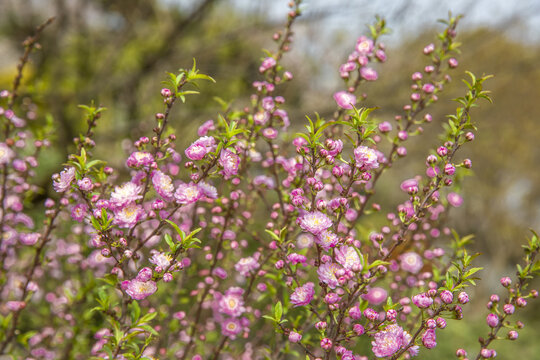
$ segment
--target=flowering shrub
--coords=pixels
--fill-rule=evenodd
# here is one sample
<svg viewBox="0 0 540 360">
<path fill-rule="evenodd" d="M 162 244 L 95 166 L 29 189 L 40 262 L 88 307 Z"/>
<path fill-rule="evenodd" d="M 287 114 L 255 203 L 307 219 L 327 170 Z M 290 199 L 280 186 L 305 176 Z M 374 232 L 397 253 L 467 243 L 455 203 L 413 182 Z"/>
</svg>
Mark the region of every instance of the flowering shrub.
<svg viewBox="0 0 540 360">
<path fill-rule="evenodd" d="M 361 107 L 364 98 L 357 95 L 363 83 L 378 80 L 377 67 L 386 61 L 385 47 L 379 37 L 387 32 L 384 20 L 378 18 L 369 35 L 360 37 L 339 72 L 345 89 L 334 93 L 336 109 L 331 119 L 309 114 L 303 132 L 294 133 L 279 86 L 294 78 L 280 63 L 292 42 L 292 25 L 300 13 L 298 0 L 292 3 L 285 30 L 275 35 L 277 50 L 267 53 L 259 68 L 261 78 L 254 82 L 250 105 L 239 111 L 227 103 L 221 114 L 199 126 L 198 138 L 184 150 L 176 148 L 171 109 L 195 93 L 194 84 L 214 80 L 194 67 L 170 74 L 162 91 L 163 109 L 155 115 L 154 134 L 135 140 L 125 162 L 127 174 L 94 157 L 93 131 L 105 109 L 96 105 L 81 106 L 86 116 L 87 132 L 74 140 L 76 149 L 52 181 L 57 198 L 44 200 L 45 217 L 36 214 L 29 201 L 40 190 L 31 183 L 40 157 L 49 145 L 46 126 L 29 126 L 36 117 L 31 103 L 17 104 L 22 70 L 47 22 L 26 43 L 12 91 L 1 91 L 4 133 L 0 145 L 1 184 L 0 354 L 29 359 L 173 359 L 236 359 L 285 358 L 328 359 L 411 358 L 437 346 L 437 336 L 451 319 L 462 319 L 462 307 L 469 302 L 468 287 L 474 285 L 479 268 L 472 265 L 474 258 L 465 248 L 471 237 L 462 237 L 445 225 L 447 209 L 463 204 L 456 186 L 472 163 L 459 157 L 461 147 L 474 140 L 475 126 L 470 113 L 480 100 L 490 100 L 483 86 L 488 77 L 479 78 L 469 73 L 455 113 L 447 117 L 440 144 L 426 156 L 425 173 L 402 182 L 403 197 L 394 209 L 383 210 L 373 199 L 379 179 L 393 164 L 407 155 L 406 141 L 434 120 L 426 110 L 437 103 L 457 65 L 456 27 L 460 17 L 450 17 L 436 41 L 423 49 L 427 62 L 424 69 L 411 75 L 411 97 L 392 121 L 376 118 L 377 109 Z M 507 318 L 539 293 L 524 289 L 540 267 L 536 259 L 540 243 L 534 233 L 525 249 L 525 264 L 518 267 L 517 279 L 501 278 L 507 297 L 490 296 L 487 337 L 481 339 L 477 359 L 497 356 L 489 346 L 503 328 L 513 328 L 504 335 L 514 341 L 519 335 Z M 369 218 L 374 213 L 385 214 L 382 226 Z M 457 358 L 468 357 L 464 349 L 456 349 Z"/>
</svg>

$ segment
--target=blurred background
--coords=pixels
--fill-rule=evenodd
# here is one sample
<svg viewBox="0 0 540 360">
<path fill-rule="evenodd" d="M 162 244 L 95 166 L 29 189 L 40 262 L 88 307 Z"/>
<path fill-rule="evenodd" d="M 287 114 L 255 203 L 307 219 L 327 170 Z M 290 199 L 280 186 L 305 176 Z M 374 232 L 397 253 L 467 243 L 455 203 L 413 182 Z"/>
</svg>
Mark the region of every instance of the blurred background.
<svg viewBox="0 0 540 360">
<path fill-rule="evenodd" d="M 292 124 L 301 128 L 306 114 L 318 113 L 329 118 L 335 106 L 330 96 L 343 87 L 337 69 L 376 15 L 384 16 L 393 32 L 381 40 L 387 44 L 388 61 L 377 68 L 380 80 L 361 89 L 367 94 L 367 105 L 381 107 L 374 115 L 389 121 L 409 99 L 410 73 L 423 69 L 425 62 L 421 49 L 435 39 L 436 31 L 443 29 L 436 19 L 447 18 L 448 12 L 465 14 L 458 29 L 458 40 L 462 42 L 460 64 L 453 74 L 454 81 L 431 112 L 435 121 L 427 127 L 420 141 L 409 141 L 409 155 L 387 174 L 383 182 L 386 195 L 378 200 L 388 208 L 404 200 L 397 184 L 423 171 L 423 159 L 434 144 L 446 115 L 455 111 L 452 99 L 463 94 L 464 71 L 496 75 L 485 86 L 492 91 L 493 105 L 484 103 L 472 112 L 479 129 L 474 142 L 465 147 L 462 156 L 472 158 L 474 174 L 463 183 L 464 205 L 453 212 L 451 223 L 462 235 L 475 234 L 474 250 L 483 254 L 478 263 L 490 269 L 481 273 L 482 281 L 476 292 L 477 303 L 466 307 L 465 316 L 482 316 L 476 324 L 451 322 L 449 328 L 438 333 L 440 346 L 421 357 L 427 359 L 453 358 L 453 352 L 460 344 L 476 350 L 476 338 L 488 332 L 481 311 L 491 291 L 499 291 L 498 278 L 513 273 L 529 228 L 540 230 L 540 118 L 540 0 L 513 1 L 493 0 L 438 2 L 426 0 L 406 1 L 386 1 L 306 0 L 295 33 L 293 49 L 283 62 L 296 78 L 282 89 Z M 123 141 L 151 133 L 155 112 L 161 111 L 160 83 L 169 71 L 190 67 L 194 57 L 202 72 L 216 79 L 216 84 L 202 86 L 201 95 L 174 109 L 173 126 L 179 134 L 178 148 L 188 145 L 196 135 L 196 128 L 204 121 L 215 117 L 221 108 L 213 99 L 216 95 L 240 108 L 248 103 L 252 81 L 257 80 L 262 48 L 273 49 L 272 34 L 281 29 L 286 19 L 287 1 L 271 0 L 0 0 L 0 89 L 10 89 L 17 60 L 22 52 L 21 42 L 47 17 L 56 16 L 55 23 L 43 33 L 40 51 L 35 53 L 25 74 L 23 91 L 38 104 L 37 124 L 47 118 L 52 119 L 56 128 L 53 151 L 44 159 L 36 180 L 50 190 L 50 174 L 57 171 L 68 153 L 73 137 L 83 131 L 84 123 L 77 105 L 95 102 L 108 108 L 97 130 L 97 157 L 105 158 L 114 166 L 122 166 L 124 159 Z M 531 308 L 522 315 L 528 320 L 517 345 L 501 342 L 495 346 L 501 358 L 520 356 L 530 359 L 537 358 L 539 347 L 534 329 L 540 329 L 540 313 Z"/>
</svg>

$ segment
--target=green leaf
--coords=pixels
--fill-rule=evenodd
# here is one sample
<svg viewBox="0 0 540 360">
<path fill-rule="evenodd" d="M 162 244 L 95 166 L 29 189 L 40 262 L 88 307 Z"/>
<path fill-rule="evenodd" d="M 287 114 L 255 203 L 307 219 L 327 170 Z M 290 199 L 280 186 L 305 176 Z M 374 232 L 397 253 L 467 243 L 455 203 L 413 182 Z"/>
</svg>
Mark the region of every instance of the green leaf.
<svg viewBox="0 0 540 360">
<path fill-rule="evenodd" d="M 281 301 L 279 301 L 275 304 L 274 309 L 274 318 L 278 321 L 280 321 L 283 313 L 283 309 Z"/>
</svg>

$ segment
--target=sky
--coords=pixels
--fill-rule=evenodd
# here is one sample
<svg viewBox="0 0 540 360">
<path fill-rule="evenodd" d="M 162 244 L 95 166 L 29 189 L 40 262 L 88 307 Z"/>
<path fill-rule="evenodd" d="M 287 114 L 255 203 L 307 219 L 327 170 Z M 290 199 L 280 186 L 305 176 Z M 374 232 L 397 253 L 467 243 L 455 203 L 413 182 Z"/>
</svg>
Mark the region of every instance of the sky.
<svg viewBox="0 0 540 360">
<path fill-rule="evenodd" d="M 399 41 L 399 37 L 432 25 L 438 19 L 447 17 L 449 11 L 455 14 L 467 14 L 461 26 L 470 27 L 484 26 L 489 27 L 496 27 L 514 39 L 526 42 L 540 40 L 540 0 L 416 0 L 304 0 L 303 5 L 304 17 L 310 19 L 315 18 L 326 33 L 336 30 L 357 34 L 365 30 L 364 24 L 371 22 L 376 14 L 383 15 L 388 21 L 389 25 L 394 31 L 394 41 Z M 226 0 L 225 2 L 243 11 L 262 14 L 277 22 L 283 20 L 286 13 L 288 0 Z M 169 3 L 178 4 L 183 7 L 195 6 L 200 1 L 188 0 L 162 0 Z"/>
</svg>

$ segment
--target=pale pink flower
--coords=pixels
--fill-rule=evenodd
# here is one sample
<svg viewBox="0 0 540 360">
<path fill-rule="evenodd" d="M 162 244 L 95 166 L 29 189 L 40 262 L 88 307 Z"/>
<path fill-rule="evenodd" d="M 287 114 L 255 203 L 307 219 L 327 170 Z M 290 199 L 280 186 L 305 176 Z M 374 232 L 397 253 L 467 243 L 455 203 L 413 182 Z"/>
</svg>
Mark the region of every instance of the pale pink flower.
<svg viewBox="0 0 540 360">
<path fill-rule="evenodd" d="M 405 253 L 400 256 L 400 260 L 401 268 L 404 270 L 414 274 L 418 273 L 421 269 L 422 269 L 423 265 L 422 257 L 416 253 L 412 252 L 409 252 Z"/>
<path fill-rule="evenodd" d="M 390 356 L 397 352 L 404 344 L 404 332 L 402 328 L 397 325 L 394 324 L 387 326 L 384 330 L 380 331 L 373 336 L 374 340 L 372 343 L 372 350 L 376 357 L 382 358 Z"/>
<path fill-rule="evenodd" d="M 229 150 L 222 150 L 220 156 L 219 163 L 223 169 L 221 173 L 224 175 L 225 179 L 229 179 L 233 176 L 237 175 L 240 162 L 240 158 L 233 152 Z"/>
<path fill-rule="evenodd" d="M 362 264 L 359 256 L 357 251 L 352 246 L 343 245 L 334 251 L 335 257 L 337 262 L 347 269 L 355 271 L 360 271 L 362 268 Z"/>
<path fill-rule="evenodd" d="M 329 262 L 324 264 L 323 264 L 318 268 L 317 273 L 320 281 L 328 285 L 332 290 L 339 284 L 337 278 L 336 273 L 343 268 L 337 264 Z"/>
<path fill-rule="evenodd" d="M 307 213 L 303 216 L 297 220 L 300 227 L 305 231 L 312 233 L 313 235 L 317 235 L 332 226 L 332 221 L 325 214 L 318 211 L 314 211 L 316 212 L 311 212 Z"/>
<path fill-rule="evenodd" d="M 112 205 L 116 207 L 120 207 L 125 205 L 136 201 L 142 198 L 142 195 L 140 195 L 141 190 L 142 192 L 142 187 L 132 182 L 127 182 L 120 186 L 117 186 L 111 195 L 110 202 L 111 200 Z"/>
<path fill-rule="evenodd" d="M 120 208 L 117 208 L 114 212 L 114 223 L 122 228 L 130 228 L 134 226 L 144 215 L 144 211 L 141 206 L 137 205 L 137 204 L 133 202 Z"/>
<path fill-rule="evenodd" d="M 333 95 L 334 99 L 339 107 L 345 109 L 352 109 L 355 104 L 356 104 L 357 100 L 355 95 L 345 91 L 339 91 L 341 92 L 337 92 Z"/>
<path fill-rule="evenodd" d="M 332 248 L 336 246 L 339 240 L 339 238 L 336 234 L 329 230 L 324 230 L 316 236 L 315 241 L 315 242 L 323 248 L 323 250 L 328 251 Z"/>
<path fill-rule="evenodd" d="M 141 300 L 151 295 L 157 291 L 157 286 L 155 282 L 150 280 L 145 282 L 136 279 L 129 281 L 125 290 L 130 297 L 135 300 Z"/>
<path fill-rule="evenodd" d="M 64 192 L 69 189 L 72 182 L 75 178 L 75 168 L 73 167 L 70 167 L 66 168 L 58 174 L 53 175 L 53 186 L 56 192 Z"/>
<path fill-rule="evenodd" d="M 195 202 L 199 200 L 203 195 L 202 191 L 197 184 L 191 183 L 188 184 L 182 183 L 177 187 L 174 197 L 179 204 L 190 204 Z"/>
<path fill-rule="evenodd" d="M 313 298 L 314 294 L 314 284 L 311 281 L 300 287 L 297 287 L 290 297 L 291 302 L 295 307 L 300 306 L 304 306 L 310 303 Z"/>
<path fill-rule="evenodd" d="M 154 158 L 151 153 L 147 152 L 138 151 L 131 153 L 126 162 L 126 166 L 133 168 L 139 168 L 144 166 L 148 166 L 154 162 Z"/>
<path fill-rule="evenodd" d="M 378 155 L 375 150 L 365 146 L 360 146 L 354 149 L 354 154 L 357 166 L 363 170 L 367 171 L 379 167 L 378 159 Z"/>
<path fill-rule="evenodd" d="M 173 196 L 174 188 L 171 178 L 169 176 L 158 170 L 153 172 L 152 177 L 152 183 L 157 193 L 164 199 L 168 201 L 172 200 Z"/>
</svg>

